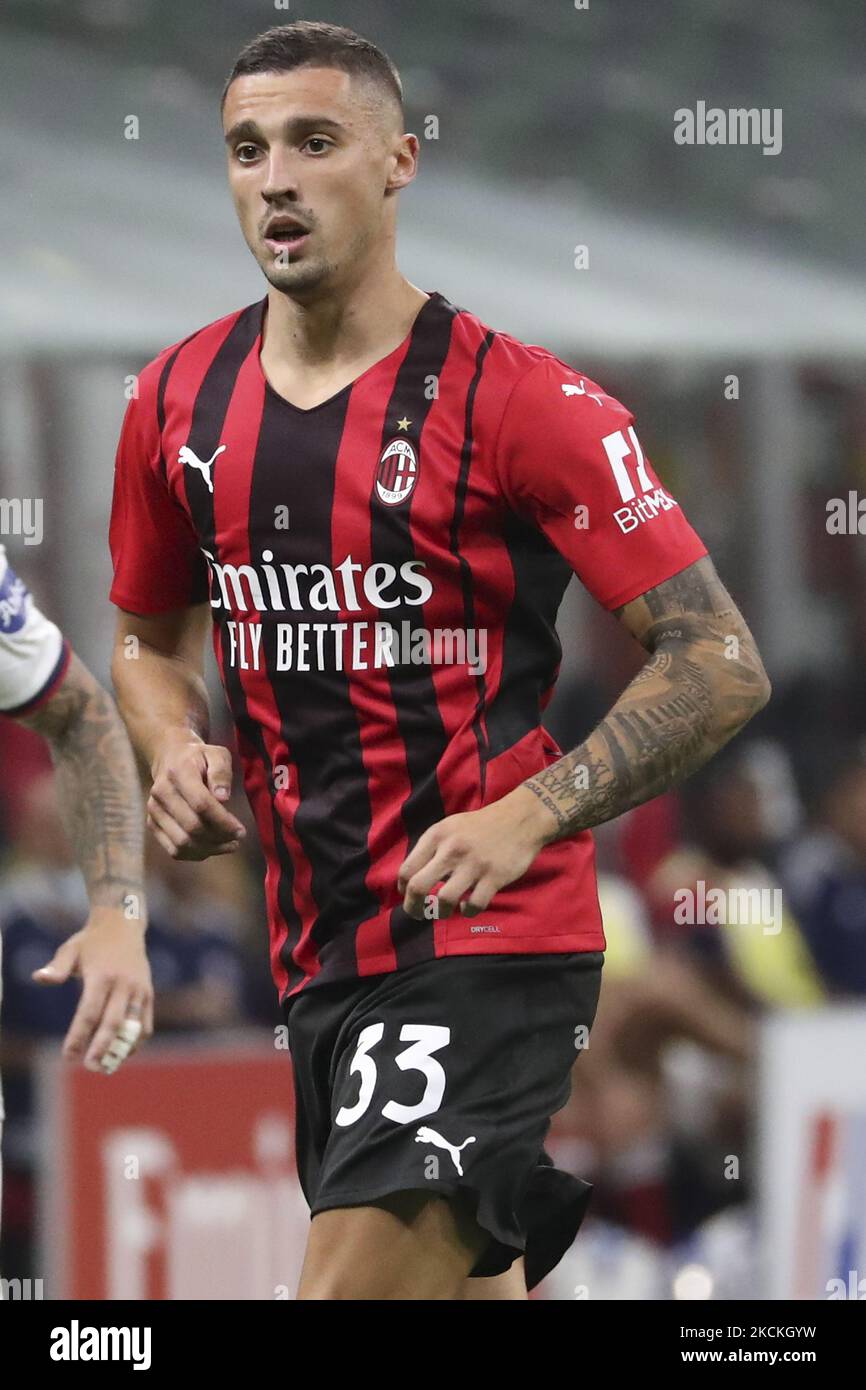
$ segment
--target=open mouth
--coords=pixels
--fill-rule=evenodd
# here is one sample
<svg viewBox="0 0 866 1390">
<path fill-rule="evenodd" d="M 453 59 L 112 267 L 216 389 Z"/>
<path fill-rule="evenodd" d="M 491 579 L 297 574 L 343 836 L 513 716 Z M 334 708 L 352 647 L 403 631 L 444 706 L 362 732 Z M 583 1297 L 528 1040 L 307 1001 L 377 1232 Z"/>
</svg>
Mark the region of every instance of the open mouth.
<svg viewBox="0 0 866 1390">
<path fill-rule="evenodd" d="M 269 223 L 264 236 L 265 243 L 276 253 L 280 251 L 298 246 L 309 234 L 308 229 L 294 219 L 290 218 L 275 218 Z"/>
</svg>

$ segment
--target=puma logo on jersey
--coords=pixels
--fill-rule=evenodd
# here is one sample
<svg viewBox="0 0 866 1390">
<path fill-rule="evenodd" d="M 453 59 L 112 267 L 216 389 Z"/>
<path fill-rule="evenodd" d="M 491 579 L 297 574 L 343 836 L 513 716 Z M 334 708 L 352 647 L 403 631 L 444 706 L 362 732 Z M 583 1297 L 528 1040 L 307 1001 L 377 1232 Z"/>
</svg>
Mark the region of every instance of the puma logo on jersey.
<svg viewBox="0 0 866 1390">
<path fill-rule="evenodd" d="M 227 446 L 221 444 L 208 461 L 201 461 L 188 446 L 181 447 L 178 456 L 178 461 L 181 465 L 193 468 L 201 473 L 207 485 L 209 492 L 213 493 L 214 489 L 211 474 L 211 470 L 217 456 L 225 450 Z"/>
<path fill-rule="evenodd" d="M 589 396 L 593 399 L 602 407 L 603 403 L 601 396 L 593 392 L 586 392 L 585 379 L 581 378 L 579 386 L 571 383 L 566 383 L 562 384 L 561 389 L 566 396 L 583 395 Z"/>
<path fill-rule="evenodd" d="M 463 1170 L 460 1160 L 460 1154 L 463 1148 L 476 1141 L 474 1136 L 468 1138 L 459 1145 L 452 1145 L 437 1132 L 428 1127 L 419 1127 L 415 1137 L 415 1142 L 432 1144 L 436 1147 L 447 1150 L 451 1156 L 458 1174 L 463 1177 Z"/>
</svg>

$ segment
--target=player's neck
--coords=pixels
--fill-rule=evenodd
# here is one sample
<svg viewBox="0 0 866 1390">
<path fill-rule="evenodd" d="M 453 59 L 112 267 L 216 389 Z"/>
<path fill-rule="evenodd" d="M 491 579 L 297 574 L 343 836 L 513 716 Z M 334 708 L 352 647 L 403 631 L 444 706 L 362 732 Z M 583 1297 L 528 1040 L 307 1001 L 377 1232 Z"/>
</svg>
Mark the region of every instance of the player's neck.
<svg viewBox="0 0 866 1390">
<path fill-rule="evenodd" d="M 384 275 L 366 277 L 358 283 L 310 302 L 300 303 L 272 286 L 269 290 L 266 322 L 261 353 L 263 364 L 276 369 L 302 374 L 319 374 L 357 364 L 369 358 L 371 364 L 397 347 L 408 334 L 416 316 L 428 296 L 408 281 L 393 265 Z"/>
</svg>

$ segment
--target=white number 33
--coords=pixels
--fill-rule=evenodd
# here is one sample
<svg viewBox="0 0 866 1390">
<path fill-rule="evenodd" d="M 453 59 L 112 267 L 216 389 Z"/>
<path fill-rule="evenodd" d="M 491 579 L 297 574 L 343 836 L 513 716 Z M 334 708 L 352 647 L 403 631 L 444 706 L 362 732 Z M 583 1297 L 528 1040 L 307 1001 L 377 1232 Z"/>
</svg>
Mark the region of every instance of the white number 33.
<svg viewBox="0 0 866 1390">
<path fill-rule="evenodd" d="M 397 1054 L 394 1060 L 401 1071 L 418 1070 L 427 1079 L 422 1098 L 414 1105 L 404 1105 L 391 1100 L 382 1107 L 381 1114 L 399 1124 L 410 1123 L 438 1111 L 445 1092 L 446 1077 L 442 1064 L 431 1055 L 450 1043 L 450 1027 L 406 1024 L 401 1027 L 399 1038 L 410 1045 Z M 342 1127 L 350 1126 L 363 1116 L 371 1104 L 377 1080 L 377 1067 L 371 1055 L 372 1050 L 384 1037 L 384 1023 L 374 1023 L 362 1029 L 348 1072 L 360 1075 L 360 1089 L 357 1101 L 351 1106 L 342 1106 L 335 1117 L 335 1123 Z"/>
</svg>

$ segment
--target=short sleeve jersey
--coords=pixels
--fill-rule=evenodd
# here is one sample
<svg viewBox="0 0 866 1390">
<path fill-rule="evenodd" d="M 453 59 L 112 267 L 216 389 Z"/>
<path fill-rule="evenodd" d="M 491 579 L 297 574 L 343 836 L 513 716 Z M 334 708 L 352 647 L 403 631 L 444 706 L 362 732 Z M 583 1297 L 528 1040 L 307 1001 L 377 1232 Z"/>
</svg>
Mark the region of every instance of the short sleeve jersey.
<svg viewBox="0 0 866 1390">
<path fill-rule="evenodd" d="M 378 974 L 449 954 L 593 951 L 604 946 L 595 882 L 592 836 L 585 832 L 545 847 L 521 879 L 501 890 L 480 917 L 416 920 L 405 915 L 397 885 L 398 867 L 423 831 L 449 814 L 484 807 L 562 756 L 542 720 L 562 659 L 555 615 L 573 573 L 602 606 L 614 610 L 698 560 L 706 549 L 645 455 L 630 412 L 595 382 L 543 349 L 493 330 L 434 291 L 400 345 L 321 405 L 303 410 L 280 396 L 265 378 L 260 359 L 267 300 L 229 316 L 161 354 L 142 374 L 124 424 L 117 459 L 111 533 L 115 604 L 144 615 L 209 601 L 217 661 L 236 727 L 249 797 L 264 848 L 273 973 L 284 999 L 321 982 Z"/>
</svg>

